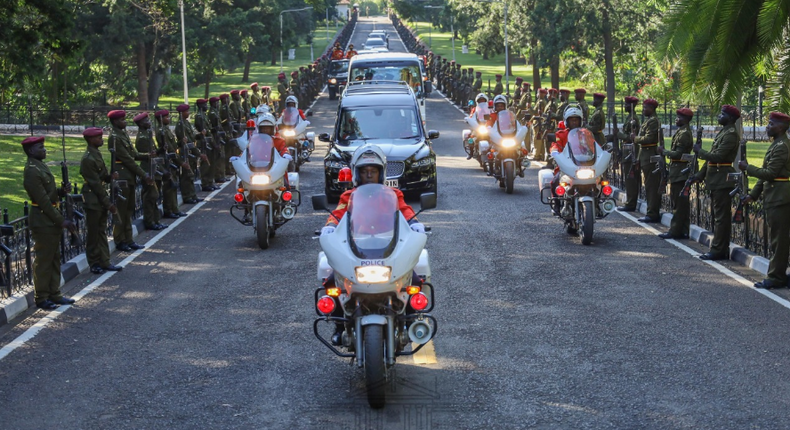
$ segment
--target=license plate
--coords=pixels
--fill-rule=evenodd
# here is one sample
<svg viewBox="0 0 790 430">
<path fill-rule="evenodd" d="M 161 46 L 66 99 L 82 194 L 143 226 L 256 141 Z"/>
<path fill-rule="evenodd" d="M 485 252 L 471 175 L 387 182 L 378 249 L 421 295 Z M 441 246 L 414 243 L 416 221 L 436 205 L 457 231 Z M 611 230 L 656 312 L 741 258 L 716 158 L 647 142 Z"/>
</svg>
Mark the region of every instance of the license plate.
<svg viewBox="0 0 790 430">
<path fill-rule="evenodd" d="M 399 181 L 396 179 L 386 179 L 384 185 L 388 187 L 397 188 L 395 189 L 399 188 Z"/>
</svg>

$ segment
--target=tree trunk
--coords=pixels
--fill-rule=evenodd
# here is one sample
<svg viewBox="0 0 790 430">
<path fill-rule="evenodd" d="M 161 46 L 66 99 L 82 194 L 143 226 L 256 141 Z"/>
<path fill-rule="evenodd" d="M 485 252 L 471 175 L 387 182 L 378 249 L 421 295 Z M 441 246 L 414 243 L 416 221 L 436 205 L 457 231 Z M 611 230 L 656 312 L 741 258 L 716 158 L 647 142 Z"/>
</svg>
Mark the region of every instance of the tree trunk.
<svg viewBox="0 0 790 430">
<path fill-rule="evenodd" d="M 613 48 L 611 23 L 609 17 L 609 3 L 605 2 L 602 9 L 602 23 L 604 46 L 605 68 L 606 79 L 607 109 L 607 117 L 611 116 L 614 111 L 615 101 L 615 78 L 613 66 Z"/>
<path fill-rule="evenodd" d="M 148 108 L 148 85 L 147 80 L 146 57 L 146 50 L 144 42 L 138 42 L 137 51 L 137 60 L 138 92 L 138 100 L 141 108 L 146 109 Z"/>
<path fill-rule="evenodd" d="M 550 62 L 551 86 L 553 88 L 559 88 L 559 84 L 560 78 L 559 73 L 560 63 L 559 56 L 555 54 L 552 58 Z"/>
<path fill-rule="evenodd" d="M 245 64 L 244 69 L 242 81 L 244 83 L 249 82 L 249 76 L 252 59 L 252 54 L 249 52 L 247 52 L 245 60 Z"/>
<path fill-rule="evenodd" d="M 210 86 L 211 80 L 213 73 L 212 74 L 213 68 L 213 61 L 209 61 L 209 62 L 206 67 L 206 72 L 205 89 L 204 98 L 208 99 L 209 98 L 210 90 Z"/>
<path fill-rule="evenodd" d="M 537 58 L 535 54 L 537 41 L 533 38 L 530 42 L 530 61 L 532 65 L 533 75 L 533 91 L 537 91 L 541 86 L 540 69 L 537 64 Z"/>
<path fill-rule="evenodd" d="M 277 63 L 277 53 L 274 48 L 272 48 L 271 53 L 271 60 L 270 64 L 271 66 L 275 66 Z"/>
<path fill-rule="evenodd" d="M 148 106 L 152 108 L 157 105 L 164 79 L 164 74 L 162 70 L 157 70 L 152 73 L 148 83 Z"/>
<path fill-rule="evenodd" d="M 51 78 L 52 86 L 50 92 L 48 96 L 48 101 L 50 106 L 55 106 L 57 102 L 59 82 L 59 61 L 54 61 L 52 67 L 52 74 Z"/>
</svg>

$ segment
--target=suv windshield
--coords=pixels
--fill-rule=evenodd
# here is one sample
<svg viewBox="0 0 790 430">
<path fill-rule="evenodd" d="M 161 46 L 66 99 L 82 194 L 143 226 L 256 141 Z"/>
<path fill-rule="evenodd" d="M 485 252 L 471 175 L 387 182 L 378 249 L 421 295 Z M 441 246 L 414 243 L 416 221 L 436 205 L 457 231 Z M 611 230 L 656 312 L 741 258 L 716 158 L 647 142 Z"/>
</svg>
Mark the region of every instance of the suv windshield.
<svg viewBox="0 0 790 430">
<path fill-rule="evenodd" d="M 351 109 L 344 109 L 341 114 L 339 120 L 338 140 L 340 145 L 349 145 L 351 141 L 377 139 L 383 139 L 394 140 L 394 144 L 412 144 L 414 139 L 421 139 L 421 121 L 416 107 L 392 106 L 385 107 L 367 107 Z"/>
<path fill-rule="evenodd" d="M 374 80 L 397 81 L 406 82 L 416 93 L 420 93 L 421 83 L 421 72 L 417 61 L 410 64 L 378 66 L 376 65 L 367 66 L 361 65 L 356 65 L 351 69 L 351 81 Z"/>
<path fill-rule="evenodd" d="M 346 61 L 335 61 L 331 62 L 330 71 L 330 73 L 334 74 L 338 74 L 345 73 L 348 71 L 348 67 L 349 63 L 348 60 L 344 60 Z"/>
<path fill-rule="evenodd" d="M 379 37 L 374 37 L 366 40 L 365 45 L 366 48 L 376 47 L 381 46 L 386 46 L 386 44 L 384 40 L 383 40 Z"/>
</svg>

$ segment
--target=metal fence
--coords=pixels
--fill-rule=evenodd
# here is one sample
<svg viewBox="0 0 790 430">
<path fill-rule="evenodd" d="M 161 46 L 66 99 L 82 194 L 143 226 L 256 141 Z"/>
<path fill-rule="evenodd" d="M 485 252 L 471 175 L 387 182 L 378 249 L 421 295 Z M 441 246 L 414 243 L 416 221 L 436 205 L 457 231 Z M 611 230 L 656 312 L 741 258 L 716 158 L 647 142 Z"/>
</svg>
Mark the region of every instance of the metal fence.
<svg viewBox="0 0 790 430">
<path fill-rule="evenodd" d="M 106 106 L 94 106 L 82 108 L 66 109 L 39 109 L 28 106 L 8 104 L 0 107 L 0 133 L 29 134 L 65 133 L 80 133 L 84 127 L 102 127 L 109 126 L 106 114 L 117 107 Z M 129 120 L 141 112 L 153 113 L 155 109 L 127 109 L 126 113 Z M 171 102 L 168 107 L 160 106 L 156 109 L 168 108 L 172 113 L 175 108 Z M 137 130 L 130 121 L 130 130 Z"/>
</svg>

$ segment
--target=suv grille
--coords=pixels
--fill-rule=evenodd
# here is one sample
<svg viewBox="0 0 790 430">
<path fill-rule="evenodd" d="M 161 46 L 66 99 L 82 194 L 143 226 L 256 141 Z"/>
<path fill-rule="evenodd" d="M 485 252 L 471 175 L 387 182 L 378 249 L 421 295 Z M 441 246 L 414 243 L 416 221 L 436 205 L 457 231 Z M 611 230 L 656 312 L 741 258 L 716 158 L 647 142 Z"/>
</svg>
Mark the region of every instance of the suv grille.
<svg viewBox="0 0 790 430">
<path fill-rule="evenodd" d="M 403 175 L 405 168 L 405 163 L 401 161 L 387 161 L 386 178 L 397 178 Z"/>
</svg>

